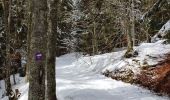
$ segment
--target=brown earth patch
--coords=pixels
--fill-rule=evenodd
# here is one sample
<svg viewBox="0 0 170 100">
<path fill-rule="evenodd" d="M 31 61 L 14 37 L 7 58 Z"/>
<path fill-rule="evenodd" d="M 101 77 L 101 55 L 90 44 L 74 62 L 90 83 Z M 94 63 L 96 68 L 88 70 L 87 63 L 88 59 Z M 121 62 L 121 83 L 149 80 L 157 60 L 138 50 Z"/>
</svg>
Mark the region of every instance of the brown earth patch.
<svg viewBox="0 0 170 100">
<path fill-rule="evenodd" d="M 141 73 L 136 76 L 136 80 L 135 83 L 138 84 L 139 84 L 150 89 L 151 90 L 152 90 L 158 93 L 165 94 L 169 95 L 170 97 L 170 55 L 167 55 L 167 56 L 166 60 L 165 60 L 154 67 L 148 67 L 148 68 L 141 71 Z"/>
<path fill-rule="evenodd" d="M 157 65 L 153 66 L 145 67 L 143 68 L 142 66 L 140 74 L 135 75 L 130 69 L 123 70 L 118 70 L 114 72 L 111 72 L 107 71 L 104 73 L 103 74 L 107 77 L 111 77 L 111 78 L 116 80 L 120 80 L 127 83 L 138 84 L 161 95 L 163 94 L 168 95 L 170 96 L 170 54 L 168 54 L 167 56 L 166 54 L 165 60 L 160 62 Z"/>
</svg>

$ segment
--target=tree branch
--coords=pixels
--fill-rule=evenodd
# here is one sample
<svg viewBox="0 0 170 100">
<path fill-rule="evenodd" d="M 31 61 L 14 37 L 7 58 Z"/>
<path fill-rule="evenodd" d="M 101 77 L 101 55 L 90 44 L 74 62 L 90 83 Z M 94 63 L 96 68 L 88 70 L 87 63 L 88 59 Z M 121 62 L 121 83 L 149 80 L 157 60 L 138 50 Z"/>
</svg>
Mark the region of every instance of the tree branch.
<svg viewBox="0 0 170 100">
<path fill-rule="evenodd" d="M 142 23 L 146 18 L 150 17 L 158 11 L 163 4 L 165 4 L 166 0 L 157 0 L 157 1 L 146 13 L 142 16 L 141 21 Z"/>
</svg>

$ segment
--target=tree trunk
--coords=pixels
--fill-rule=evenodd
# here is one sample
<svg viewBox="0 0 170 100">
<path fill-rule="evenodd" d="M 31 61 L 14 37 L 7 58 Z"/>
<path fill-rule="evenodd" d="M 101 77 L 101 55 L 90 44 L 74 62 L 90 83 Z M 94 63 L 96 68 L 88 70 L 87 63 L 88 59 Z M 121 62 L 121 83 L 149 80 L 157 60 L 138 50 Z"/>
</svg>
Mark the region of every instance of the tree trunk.
<svg viewBox="0 0 170 100">
<path fill-rule="evenodd" d="M 93 26 L 92 39 L 93 37 L 92 41 L 93 51 L 93 55 L 98 54 L 98 45 L 97 40 L 96 27 L 97 26 L 95 21 L 93 22 Z"/>
<path fill-rule="evenodd" d="M 129 21 L 128 18 L 125 18 L 124 22 L 125 26 L 124 24 L 125 28 L 124 31 L 125 29 L 125 33 L 127 36 L 127 50 L 125 54 L 125 57 L 128 58 L 133 56 L 133 41 L 131 31 L 131 26 Z"/>
<path fill-rule="evenodd" d="M 134 0 L 132 0 L 131 7 L 131 16 L 132 14 L 131 19 L 132 22 L 130 23 L 132 23 L 131 28 L 131 32 L 132 36 L 133 46 L 135 46 L 135 13 L 134 4 Z"/>
<path fill-rule="evenodd" d="M 12 89 L 11 87 L 10 78 L 10 69 L 11 71 L 10 66 L 10 52 L 9 54 L 10 50 L 10 44 L 9 40 L 10 32 L 11 15 L 10 11 L 11 13 L 11 0 L 3 0 L 2 3 L 3 1 L 4 16 L 5 30 L 4 31 L 6 35 L 6 57 L 5 62 L 6 72 L 6 76 L 5 80 L 6 88 L 7 95 L 8 97 Z"/>
<path fill-rule="evenodd" d="M 32 21 L 32 12 L 31 7 L 32 9 L 31 5 L 31 1 L 27 1 L 27 12 L 28 10 L 27 23 L 28 28 L 27 37 L 27 58 L 26 71 L 26 80 L 28 83 L 29 79 L 30 71 L 29 73 L 30 69 L 29 71 L 31 58 L 30 50 L 31 46 L 30 48 L 31 44 L 30 45 L 31 41 L 31 32 L 32 30 L 31 29 L 32 25 L 31 27 Z"/>
<path fill-rule="evenodd" d="M 133 24 L 134 24 L 133 20 L 135 19 L 130 17 L 133 16 L 134 17 L 134 15 L 132 15 L 133 10 L 132 12 L 133 9 L 130 10 L 132 11 L 128 10 L 130 6 L 134 6 L 134 5 L 130 3 L 131 4 L 126 3 L 128 4 L 125 4 L 125 8 L 124 13 L 128 15 L 125 16 L 125 14 L 123 20 L 124 26 L 123 24 L 124 28 L 124 31 L 126 32 L 124 32 L 127 36 L 127 50 L 124 56 L 127 58 L 129 58 L 133 56 L 133 48 L 134 42 L 133 44 L 134 40 L 133 42 L 134 36 L 133 38 L 134 32 L 134 28 L 135 28 Z"/>
<path fill-rule="evenodd" d="M 31 0 L 32 10 L 32 17 L 31 40 L 31 52 L 30 50 L 31 56 L 31 61 L 30 66 L 32 66 L 28 69 L 30 69 L 30 73 L 29 82 L 30 83 L 29 88 L 29 100 L 45 100 L 45 72 L 46 56 L 47 48 L 46 44 L 47 40 L 46 41 L 47 35 L 47 0 Z"/>
<path fill-rule="evenodd" d="M 54 1 L 49 0 L 48 3 L 49 3 L 48 6 L 49 11 L 48 24 L 49 22 L 48 27 L 48 33 L 47 54 L 47 63 L 46 67 L 47 65 L 46 71 L 47 69 L 47 90 L 46 88 L 47 92 L 47 100 L 57 100 L 56 95 L 56 89 L 55 72 L 55 65 L 56 49 L 56 41 L 57 37 L 56 34 L 57 36 L 58 16 L 59 16 L 58 9 L 58 5 L 59 1 L 57 0 L 52 0 Z"/>
<path fill-rule="evenodd" d="M 128 26 L 127 25 L 128 29 L 126 31 L 128 44 L 126 54 L 125 52 L 125 57 L 128 58 L 133 56 L 133 42 L 132 35 L 130 29 L 132 29 Z"/>
</svg>

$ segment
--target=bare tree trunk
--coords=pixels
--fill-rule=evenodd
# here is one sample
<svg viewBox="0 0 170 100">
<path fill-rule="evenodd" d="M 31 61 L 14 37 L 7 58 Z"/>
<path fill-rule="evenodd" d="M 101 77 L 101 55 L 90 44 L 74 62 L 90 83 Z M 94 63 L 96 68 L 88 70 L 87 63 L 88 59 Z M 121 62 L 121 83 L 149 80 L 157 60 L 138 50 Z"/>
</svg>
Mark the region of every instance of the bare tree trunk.
<svg viewBox="0 0 170 100">
<path fill-rule="evenodd" d="M 92 45 L 93 51 L 93 55 L 95 55 L 95 50 L 96 52 L 95 47 L 95 35 L 94 37 L 95 31 L 95 23 L 94 25 L 94 26 L 92 34 Z M 92 22 L 94 23 L 96 22 Z"/>
<path fill-rule="evenodd" d="M 125 14 L 123 19 L 124 21 L 124 26 L 123 24 L 125 32 L 125 33 L 127 36 L 127 44 L 128 42 L 127 46 L 127 50 L 124 56 L 127 58 L 134 56 L 133 55 L 133 48 L 134 42 L 133 44 L 134 40 L 133 41 L 134 36 L 133 38 L 134 33 L 131 32 L 134 32 L 134 28 L 135 28 L 133 24 L 135 23 L 133 23 L 134 19 L 133 17 L 132 20 L 131 17 L 132 11 L 133 13 L 132 8 L 130 12 L 129 8 L 130 9 L 129 7 L 134 5 L 131 5 L 131 2 L 130 4 L 128 3 L 123 5 L 125 5 L 125 8 L 124 13 L 128 15 L 125 16 Z M 132 0 L 128 1 L 130 2 Z M 134 17 L 134 15 L 132 15 L 133 16 Z"/>
<path fill-rule="evenodd" d="M 126 17 L 124 23 L 125 24 L 124 27 L 125 25 L 124 31 L 127 36 L 127 44 L 128 42 L 127 46 L 127 50 L 125 54 L 125 57 L 128 58 L 132 56 L 133 54 L 132 55 L 133 51 L 133 41 L 131 31 L 131 25 L 130 25 L 128 20 Z"/>
<path fill-rule="evenodd" d="M 27 37 L 27 58 L 26 71 L 26 80 L 28 83 L 29 79 L 30 71 L 29 73 L 30 69 L 29 71 L 30 66 L 31 56 L 30 52 L 31 46 L 30 48 L 31 44 L 30 45 L 31 41 L 31 36 L 32 28 L 31 30 L 32 25 L 31 27 L 32 23 L 32 12 L 31 8 L 32 10 L 31 3 L 32 5 L 31 1 L 27 1 L 27 12 L 28 10 L 27 23 L 28 28 Z"/>
<path fill-rule="evenodd" d="M 58 11 L 58 9 L 59 1 L 57 0 L 52 0 L 54 1 L 48 0 L 49 17 L 48 18 L 48 33 L 47 54 L 47 63 L 46 67 L 47 73 L 46 72 L 47 76 L 47 89 L 46 87 L 47 93 L 47 99 L 45 100 L 57 100 L 56 95 L 56 88 L 55 71 L 55 66 L 56 50 L 56 46 L 57 40 L 56 42 L 57 36 L 56 37 L 57 33 L 58 19 L 59 14 Z"/>
<path fill-rule="evenodd" d="M 126 56 L 128 58 L 133 56 L 133 42 L 132 35 L 130 29 L 132 29 L 128 26 L 130 25 L 127 25 L 128 29 L 126 29 L 127 39 L 128 43 L 127 50 L 125 54 L 125 58 Z"/>
<path fill-rule="evenodd" d="M 133 46 L 135 46 L 135 15 L 134 4 L 134 0 L 131 0 L 132 4 L 131 2 L 131 16 L 132 14 L 131 21 L 132 21 L 131 24 L 132 22 L 131 28 L 131 32 L 132 36 Z"/>
<path fill-rule="evenodd" d="M 98 45 L 97 41 L 96 28 L 96 22 L 94 20 L 93 25 L 93 30 L 92 34 L 93 40 L 92 41 L 93 51 L 93 55 L 98 54 Z"/>
<path fill-rule="evenodd" d="M 45 100 L 45 66 L 46 62 L 47 42 L 47 24 L 47 0 L 31 0 L 32 10 L 32 22 L 31 27 L 32 25 L 31 32 L 31 52 L 30 50 L 31 56 L 31 61 L 30 66 L 32 66 L 28 69 L 30 69 L 29 86 L 29 100 Z"/>
<path fill-rule="evenodd" d="M 7 94 L 9 96 L 10 93 L 12 89 L 11 87 L 10 78 L 10 69 L 11 71 L 10 66 L 10 52 L 9 54 L 10 50 L 10 44 L 9 40 L 10 32 L 11 14 L 10 12 L 11 8 L 11 0 L 3 0 L 2 3 L 3 1 L 4 16 L 5 27 L 6 41 L 6 57 L 5 61 L 6 73 L 6 77 L 5 81 Z"/>
</svg>

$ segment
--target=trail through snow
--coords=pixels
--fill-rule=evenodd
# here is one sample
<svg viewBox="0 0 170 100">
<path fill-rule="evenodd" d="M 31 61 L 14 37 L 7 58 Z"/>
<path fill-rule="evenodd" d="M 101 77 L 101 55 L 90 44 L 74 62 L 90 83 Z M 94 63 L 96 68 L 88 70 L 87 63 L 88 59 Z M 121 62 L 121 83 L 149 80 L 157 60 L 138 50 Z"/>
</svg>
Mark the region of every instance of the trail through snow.
<svg viewBox="0 0 170 100">
<path fill-rule="evenodd" d="M 166 97 L 163 97 L 157 96 L 149 91 L 145 89 L 132 85 L 118 81 L 107 78 L 103 76 L 99 73 L 94 73 L 93 70 L 89 70 L 88 71 L 83 69 L 83 65 L 81 70 L 81 68 L 78 65 L 76 57 L 72 54 L 70 55 L 66 55 L 59 58 L 57 58 L 56 65 L 56 73 L 57 91 L 57 95 L 59 100 L 170 100 Z M 88 69 L 89 69 L 90 66 L 86 66 L 87 68 Z"/>
<path fill-rule="evenodd" d="M 118 81 L 105 77 L 101 74 L 102 69 L 104 69 L 110 61 L 114 60 L 113 59 L 109 60 L 108 58 L 112 58 L 120 56 L 121 58 L 121 52 L 117 52 L 115 53 L 110 53 L 101 55 L 97 55 L 93 57 L 86 56 L 86 57 L 79 56 L 78 57 L 76 53 L 69 54 L 56 58 L 56 87 L 58 100 L 169 100 L 169 98 L 164 96 L 158 96 L 146 89 L 144 89 L 140 87 Z M 19 100 L 28 100 L 28 98 L 29 84 L 24 82 L 24 78 L 17 78 L 19 79 L 18 84 L 13 86 L 13 89 L 19 89 L 21 93 L 21 98 L 20 96 Z M 8 100 L 7 97 L 3 97 L 5 98 L 0 98 L 0 100 Z M 4 92 L 0 89 L 0 94 Z M 5 86 L 0 86 L 3 87 Z"/>
</svg>

